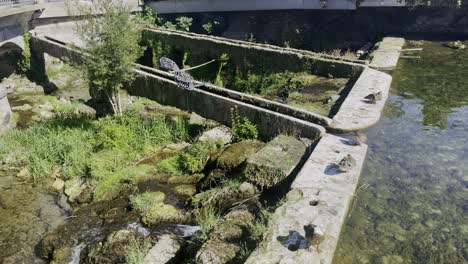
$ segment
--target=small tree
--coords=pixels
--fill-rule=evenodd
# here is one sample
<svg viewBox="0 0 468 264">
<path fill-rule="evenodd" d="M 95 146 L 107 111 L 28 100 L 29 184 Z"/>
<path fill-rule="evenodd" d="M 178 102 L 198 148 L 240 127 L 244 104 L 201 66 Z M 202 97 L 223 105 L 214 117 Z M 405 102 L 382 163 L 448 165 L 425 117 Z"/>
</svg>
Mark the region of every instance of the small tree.
<svg viewBox="0 0 468 264">
<path fill-rule="evenodd" d="M 85 56 L 82 68 L 89 82 L 91 97 L 97 102 L 108 102 L 112 107 L 113 114 L 122 114 L 122 109 L 120 97 L 120 90 L 125 83 L 129 83 L 134 79 L 133 64 L 142 54 L 143 51 L 139 44 L 144 23 L 140 23 L 141 17 L 132 15 L 130 9 L 122 3 L 124 1 L 96 0 L 91 4 L 79 5 L 74 0 L 72 5 L 68 5 L 70 12 L 77 12 L 77 14 L 84 16 L 84 20 L 75 22 L 75 30 L 83 42 L 83 48 L 91 56 Z"/>
</svg>

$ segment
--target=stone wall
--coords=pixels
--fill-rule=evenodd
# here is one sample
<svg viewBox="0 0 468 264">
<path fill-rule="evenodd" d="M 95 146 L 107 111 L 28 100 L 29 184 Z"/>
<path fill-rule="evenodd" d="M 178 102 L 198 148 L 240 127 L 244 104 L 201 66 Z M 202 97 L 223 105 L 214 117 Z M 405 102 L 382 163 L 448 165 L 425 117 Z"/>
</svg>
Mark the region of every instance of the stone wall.
<svg viewBox="0 0 468 264">
<path fill-rule="evenodd" d="M 241 69 L 257 72 L 277 72 L 290 71 L 294 72 L 305 71 L 321 76 L 329 76 L 349 78 L 354 76 L 362 71 L 362 65 L 354 63 L 318 57 L 311 53 L 300 52 L 295 50 L 241 41 L 235 41 L 203 35 L 164 30 L 153 29 L 147 31 L 151 39 L 158 41 L 165 45 L 169 46 L 177 53 L 189 52 L 191 57 L 194 56 L 210 58 L 218 58 L 224 53 L 229 54 L 229 61 Z M 202 63 L 207 61 L 199 61 Z"/>
</svg>

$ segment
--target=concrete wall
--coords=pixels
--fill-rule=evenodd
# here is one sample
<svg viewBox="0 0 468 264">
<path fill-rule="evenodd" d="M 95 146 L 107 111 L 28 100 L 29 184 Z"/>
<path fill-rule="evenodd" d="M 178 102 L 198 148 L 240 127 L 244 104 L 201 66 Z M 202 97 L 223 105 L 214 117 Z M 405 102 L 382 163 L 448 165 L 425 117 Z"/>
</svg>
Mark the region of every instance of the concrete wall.
<svg viewBox="0 0 468 264">
<path fill-rule="evenodd" d="M 165 1 L 149 1 L 145 4 L 151 6 L 155 12 L 163 14 L 166 13 L 179 13 L 202 12 L 238 11 L 272 10 L 313 9 L 340 9 L 351 10 L 356 9 L 356 0 L 327 0 L 325 5 L 321 0 L 235 0 L 237 1 L 229 0 L 167 0 Z"/>
<path fill-rule="evenodd" d="M 330 74 L 335 77 L 352 77 L 358 74 L 362 71 L 362 65 L 341 61 L 328 59 L 297 51 L 290 49 L 241 41 L 233 41 L 225 39 L 196 34 L 188 34 L 177 31 L 159 30 L 156 29 L 147 31 L 154 40 L 159 41 L 182 53 L 186 51 L 190 52 L 191 56 L 203 56 L 211 58 L 218 58 L 224 53 L 229 54 L 229 61 L 241 68 L 250 65 L 254 65 L 253 71 L 257 70 L 275 72 L 291 71 L 296 72 L 303 71 L 307 71 L 320 76 L 327 76 Z"/>
<path fill-rule="evenodd" d="M 223 124 L 230 125 L 231 119 L 231 109 L 237 107 L 240 115 L 247 117 L 258 126 L 259 132 L 264 135 L 270 137 L 287 132 L 293 133 L 312 139 L 318 139 L 326 130 L 322 127 L 302 120 L 228 98 L 212 93 L 198 89 L 190 91 L 180 88 L 171 80 L 141 71 L 136 70 L 137 76 L 136 80 L 127 88 L 130 94 L 145 97 L 156 101 L 161 104 L 173 106 L 188 111 L 192 111 L 202 116 L 219 122 Z M 73 63 L 80 63 L 82 54 L 66 46 L 44 38 L 33 36 L 30 43 L 32 53 L 34 61 L 34 67 L 38 69 L 38 79 L 46 80 L 44 65 L 44 53 L 63 60 L 67 60 Z"/>
</svg>

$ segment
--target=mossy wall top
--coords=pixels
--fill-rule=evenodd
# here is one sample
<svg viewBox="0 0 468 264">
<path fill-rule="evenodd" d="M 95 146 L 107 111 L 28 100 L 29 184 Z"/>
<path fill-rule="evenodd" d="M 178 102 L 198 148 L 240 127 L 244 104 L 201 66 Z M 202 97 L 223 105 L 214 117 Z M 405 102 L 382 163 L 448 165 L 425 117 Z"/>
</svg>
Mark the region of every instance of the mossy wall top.
<svg viewBox="0 0 468 264">
<path fill-rule="evenodd" d="M 288 71 L 295 72 L 307 71 L 313 74 L 326 77 L 330 76 L 342 78 L 347 78 L 354 77 L 362 71 L 363 65 L 356 64 L 337 60 L 331 60 L 315 57 L 298 52 L 289 49 L 242 41 L 236 41 L 222 38 L 183 32 L 155 29 L 148 29 L 145 33 L 148 40 L 157 45 L 152 47 L 158 53 L 157 49 L 166 56 L 171 56 L 179 65 L 183 60 L 184 54 L 188 53 L 189 62 L 192 66 L 206 62 L 212 59 L 218 59 L 224 54 L 229 55 L 229 62 L 235 64 L 237 69 L 245 73 L 247 72 L 259 74 L 271 73 Z"/>
</svg>

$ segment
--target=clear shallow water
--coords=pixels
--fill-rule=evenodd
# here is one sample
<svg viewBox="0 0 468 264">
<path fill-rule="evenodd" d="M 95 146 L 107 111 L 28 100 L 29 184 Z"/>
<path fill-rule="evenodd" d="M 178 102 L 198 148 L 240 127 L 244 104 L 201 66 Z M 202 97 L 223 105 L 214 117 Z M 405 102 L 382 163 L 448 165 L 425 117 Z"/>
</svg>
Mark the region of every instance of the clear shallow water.
<svg viewBox="0 0 468 264">
<path fill-rule="evenodd" d="M 384 263 L 388 264 L 399 263 L 468 263 L 468 50 L 458 51 L 447 48 L 440 42 L 424 42 L 421 60 L 402 60 L 393 75 L 392 93 L 381 121 L 375 126 L 367 131 L 369 150 L 359 189 L 340 240 L 335 258 L 335 263 Z"/>
</svg>

